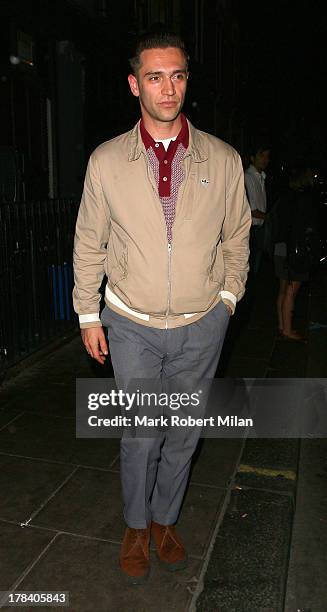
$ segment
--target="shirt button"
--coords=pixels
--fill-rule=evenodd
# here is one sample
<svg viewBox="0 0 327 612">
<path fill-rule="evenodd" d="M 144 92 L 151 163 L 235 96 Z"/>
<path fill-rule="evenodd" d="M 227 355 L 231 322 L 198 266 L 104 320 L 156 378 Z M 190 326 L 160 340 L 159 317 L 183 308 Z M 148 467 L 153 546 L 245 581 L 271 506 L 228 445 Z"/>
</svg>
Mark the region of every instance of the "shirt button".
<svg viewBox="0 0 327 612">
<path fill-rule="evenodd" d="M 164 163 L 165 165 L 169 162 L 165 159 L 163 163 Z"/>
<path fill-rule="evenodd" d="M 159 143 L 155 143 L 155 147 L 158 148 L 159 147 Z"/>
<path fill-rule="evenodd" d="M 164 176 L 162 180 L 165 182 L 167 181 L 167 177 Z"/>
</svg>

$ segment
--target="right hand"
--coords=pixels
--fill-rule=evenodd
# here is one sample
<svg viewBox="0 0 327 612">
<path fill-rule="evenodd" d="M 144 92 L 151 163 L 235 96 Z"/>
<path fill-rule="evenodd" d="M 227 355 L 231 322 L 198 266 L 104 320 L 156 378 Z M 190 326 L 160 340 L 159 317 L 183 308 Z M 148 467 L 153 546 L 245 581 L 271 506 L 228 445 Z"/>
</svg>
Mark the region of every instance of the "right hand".
<svg viewBox="0 0 327 612">
<path fill-rule="evenodd" d="M 81 334 L 82 340 L 89 355 L 97 361 L 102 365 L 103 365 L 108 354 L 108 350 L 106 341 L 104 331 L 102 327 L 97 327 L 93 328 L 87 328 L 81 330 Z"/>
</svg>

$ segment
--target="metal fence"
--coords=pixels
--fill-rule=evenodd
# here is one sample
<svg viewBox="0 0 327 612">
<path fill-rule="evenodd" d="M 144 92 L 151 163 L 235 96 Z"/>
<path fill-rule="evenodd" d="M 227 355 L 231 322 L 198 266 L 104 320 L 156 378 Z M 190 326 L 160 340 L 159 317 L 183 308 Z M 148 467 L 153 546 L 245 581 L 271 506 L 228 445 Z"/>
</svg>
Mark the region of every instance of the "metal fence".
<svg viewBox="0 0 327 612">
<path fill-rule="evenodd" d="M 77 202 L 66 200 L 46 200 L 42 201 L 0 203 L 0 374 L 9 367 L 56 337 L 61 335 L 76 326 L 76 319 L 73 312 L 71 295 L 73 284 L 72 259 L 74 229 L 78 206 Z"/>
</svg>

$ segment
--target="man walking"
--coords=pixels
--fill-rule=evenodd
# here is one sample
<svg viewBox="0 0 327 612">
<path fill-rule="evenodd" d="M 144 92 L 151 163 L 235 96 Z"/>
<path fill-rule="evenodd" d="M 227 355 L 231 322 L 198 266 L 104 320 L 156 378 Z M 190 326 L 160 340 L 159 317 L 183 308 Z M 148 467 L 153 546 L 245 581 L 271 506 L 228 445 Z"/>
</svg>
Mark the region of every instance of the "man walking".
<svg viewBox="0 0 327 612">
<path fill-rule="evenodd" d="M 188 56 L 179 37 L 169 34 L 151 35 L 138 41 L 134 57 L 130 60 L 132 71 L 128 78 L 131 93 L 139 99 L 142 118 L 132 130 L 99 146 L 90 157 L 76 228 L 74 255 L 74 307 L 79 316 L 83 342 L 89 354 L 100 363 L 104 363 L 107 349 L 102 323 L 108 330 L 109 346 L 117 387 L 125 390 L 133 379 L 153 381 L 157 389 L 180 390 L 190 386 L 199 389 L 201 382 L 214 377 L 230 316 L 244 293 L 248 267 L 248 238 L 251 221 L 250 211 L 244 192 L 244 180 L 240 158 L 233 148 L 216 138 L 194 128 L 181 112 L 186 91 L 188 75 Z M 187 554 L 175 527 L 187 483 L 191 461 L 200 433 L 200 428 L 189 427 L 181 431 L 172 428 L 158 433 L 156 437 L 133 437 L 125 432 L 121 441 L 121 478 L 125 518 L 127 526 L 120 554 L 120 566 L 129 581 L 135 584 L 146 581 L 149 571 L 149 542 L 152 535 L 160 562 L 170 571 L 185 568 Z M 106 307 L 99 319 L 99 287 L 105 273 L 109 277 L 105 292 Z"/>
<path fill-rule="evenodd" d="M 265 185 L 266 175 L 265 171 L 270 161 L 270 150 L 268 145 L 256 143 L 253 147 L 250 157 L 251 162 L 245 173 L 245 183 L 247 195 L 251 209 L 252 223 L 250 239 L 250 276 L 253 281 L 259 270 L 263 252 L 264 242 L 264 223 L 267 205 L 266 189 Z"/>
</svg>

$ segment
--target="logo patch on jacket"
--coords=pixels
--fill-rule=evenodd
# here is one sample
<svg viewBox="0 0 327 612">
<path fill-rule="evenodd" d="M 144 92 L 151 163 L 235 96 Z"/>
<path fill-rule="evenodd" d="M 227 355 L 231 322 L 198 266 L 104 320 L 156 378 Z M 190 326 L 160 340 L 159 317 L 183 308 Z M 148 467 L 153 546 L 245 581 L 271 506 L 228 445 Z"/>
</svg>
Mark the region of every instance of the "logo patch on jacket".
<svg viewBox="0 0 327 612">
<path fill-rule="evenodd" d="M 202 178 L 201 181 L 201 185 L 205 186 L 206 187 L 208 186 L 210 181 L 209 180 L 208 178 Z"/>
</svg>

